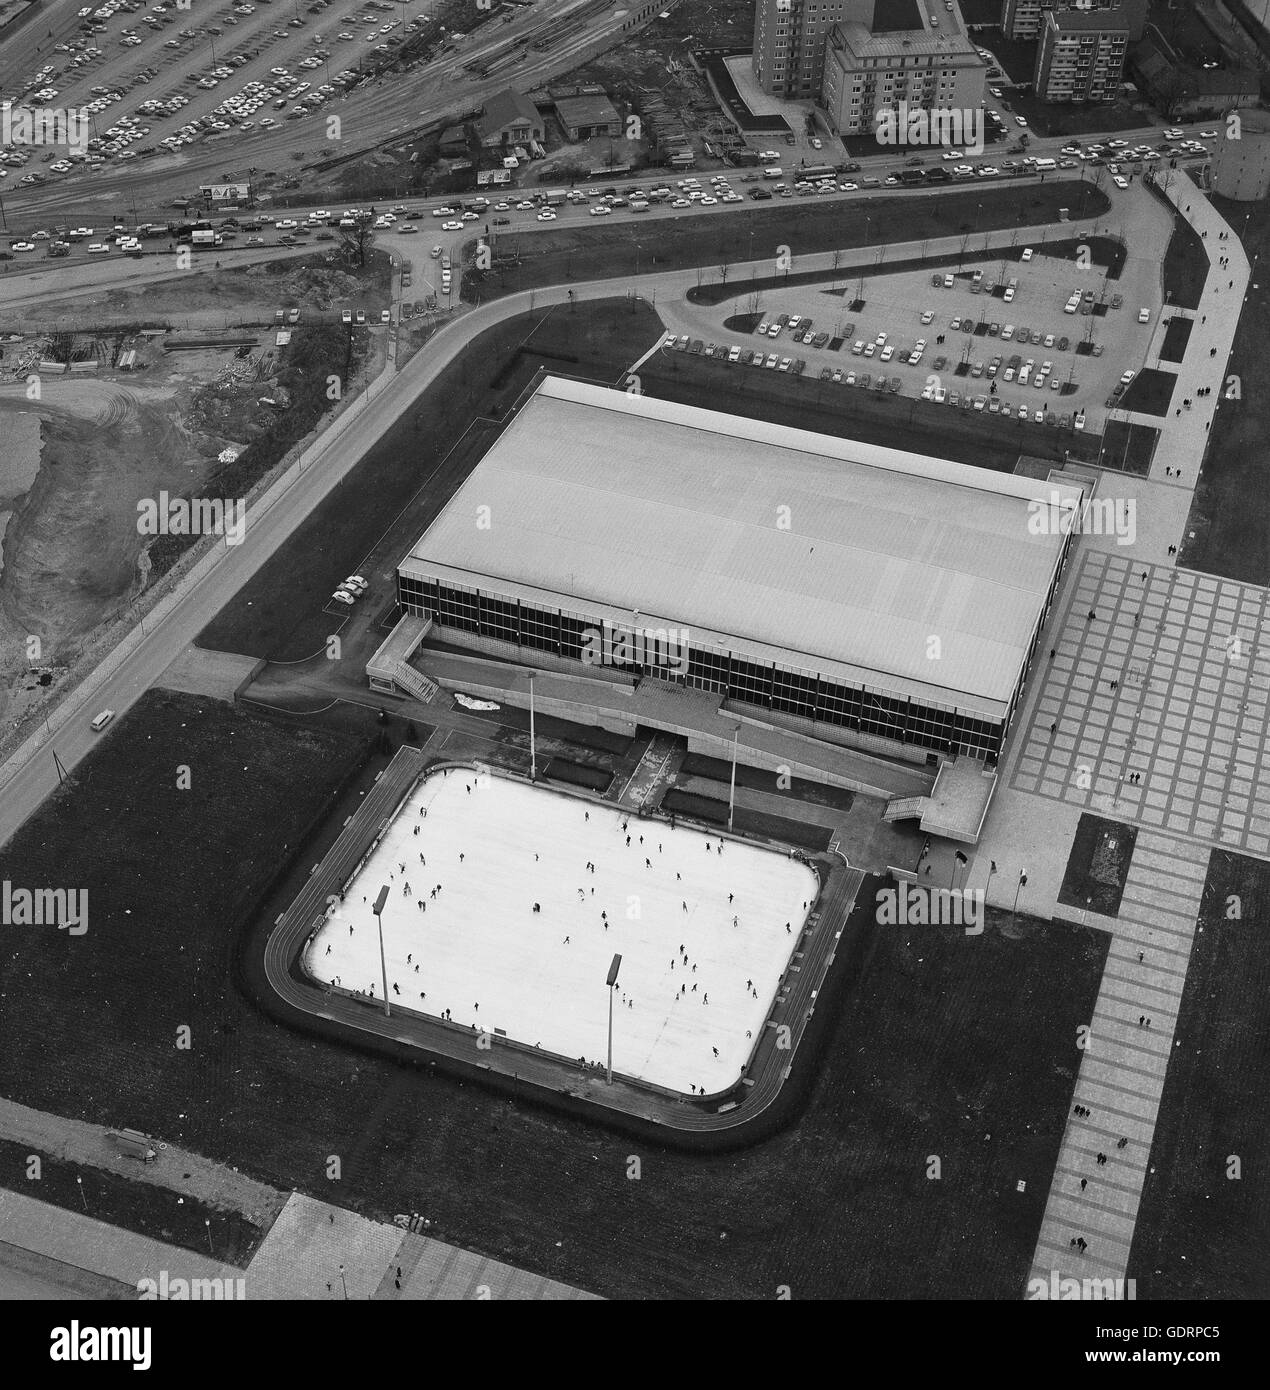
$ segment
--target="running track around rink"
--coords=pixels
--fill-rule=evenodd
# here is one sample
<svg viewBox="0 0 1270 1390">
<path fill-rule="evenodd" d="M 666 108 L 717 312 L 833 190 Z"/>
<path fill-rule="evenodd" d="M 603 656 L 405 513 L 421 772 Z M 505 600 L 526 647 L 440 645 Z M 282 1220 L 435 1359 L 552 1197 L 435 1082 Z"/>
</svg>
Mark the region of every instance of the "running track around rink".
<svg viewBox="0 0 1270 1390">
<path fill-rule="evenodd" d="M 337 896 L 425 770 L 425 756 L 417 748 L 400 749 L 288 909 L 277 918 L 265 942 L 261 964 L 266 984 L 290 1016 L 301 1014 L 352 1042 L 358 1033 L 378 1039 L 404 1061 L 414 1053 L 487 1072 L 608 1112 L 687 1133 L 721 1133 L 751 1126 L 771 1108 L 787 1082 L 841 934 L 865 875 L 861 871 L 835 863 L 824 884 L 825 864 L 818 865 L 823 883 L 749 1064 L 747 1079 L 725 1094 L 695 1100 L 616 1078 L 610 1087 L 600 1074 L 582 1071 L 575 1062 L 487 1036 L 488 1050 L 476 1048 L 478 1035 L 469 1028 L 408 1014 L 384 1015 L 381 1004 L 317 986 L 293 968 L 315 926 L 324 918 L 328 897 Z M 427 769 L 430 773 L 448 765 L 472 771 L 472 765 L 437 763 Z M 788 1029 L 788 1047 L 777 1047 L 780 1029 Z M 576 791 L 552 786 L 552 792 L 576 795 Z"/>
</svg>

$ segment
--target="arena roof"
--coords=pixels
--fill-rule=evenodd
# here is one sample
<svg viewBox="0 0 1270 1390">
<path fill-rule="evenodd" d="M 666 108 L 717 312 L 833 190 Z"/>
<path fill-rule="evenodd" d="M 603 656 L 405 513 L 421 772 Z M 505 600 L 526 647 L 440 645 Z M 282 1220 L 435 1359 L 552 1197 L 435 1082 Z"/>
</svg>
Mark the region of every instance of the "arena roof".
<svg viewBox="0 0 1270 1390">
<path fill-rule="evenodd" d="M 637 627 L 688 626 L 694 646 L 730 648 L 749 657 L 996 720 L 1006 713 L 1060 558 L 1064 534 L 1052 510 L 1046 535 L 1029 528 L 1029 502 L 1051 500 L 1056 485 L 557 378 L 546 377 L 400 566 L 400 570 Z M 1063 483 L 1060 507 L 1077 505 L 1080 489 Z"/>
</svg>

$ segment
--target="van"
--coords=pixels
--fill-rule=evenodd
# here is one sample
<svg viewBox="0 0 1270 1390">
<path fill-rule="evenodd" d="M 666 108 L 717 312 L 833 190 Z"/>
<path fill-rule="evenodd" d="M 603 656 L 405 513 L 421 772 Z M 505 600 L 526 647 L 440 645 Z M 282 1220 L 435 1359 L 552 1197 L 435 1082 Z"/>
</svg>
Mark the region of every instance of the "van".
<svg viewBox="0 0 1270 1390">
<path fill-rule="evenodd" d="M 109 709 L 99 712 L 92 720 L 90 726 L 94 732 L 100 731 L 110 722 L 114 715 L 114 711 Z"/>
<path fill-rule="evenodd" d="M 763 170 L 763 178 L 769 180 L 780 180 L 783 176 L 783 171 L 778 167 L 770 167 Z"/>
</svg>

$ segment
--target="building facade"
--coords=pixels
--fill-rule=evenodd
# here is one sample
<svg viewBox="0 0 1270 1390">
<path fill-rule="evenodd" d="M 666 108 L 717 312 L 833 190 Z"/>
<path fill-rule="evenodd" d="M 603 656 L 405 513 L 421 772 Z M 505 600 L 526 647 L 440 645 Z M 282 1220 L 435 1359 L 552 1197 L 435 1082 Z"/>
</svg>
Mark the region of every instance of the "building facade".
<svg viewBox="0 0 1270 1390">
<path fill-rule="evenodd" d="M 756 78 L 763 90 L 770 95 L 791 100 L 813 100 L 819 95 L 823 78 L 826 42 L 833 24 L 850 17 L 861 21 L 866 12 L 872 18 L 872 0 L 756 0 L 755 24 L 753 40 L 753 66 Z"/>
<path fill-rule="evenodd" d="M 1127 24 L 1118 10 L 1092 11 L 1051 9 L 1045 16 L 1038 50 L 1034 81 L 1035 92 L 1042 100 L 1058 103 L 1105 103 L 1115 101 L 1120 92 L 1129 40 Z"/>
<path fill-rule="evenodd" d="M 760 722 L 922 763 L 957 753 L 995 762 L 1015 714 L 1076 532 L 1062 523 L 1084 494 L 1066 479 L 1045 484 L 852 441 L 839 440 L 549 376 L 397 568 L 401 612 L 432 624 L 439 640 L 511 661 L 586 676 L 634 676 L 681 684 L 746 708 Z M 771 521 L 778 500 L 800 498 L 798 535 Z M 931 632 L 940 634 L 938 659 L 931 658 Z"/>
<path fill-rule="evenodd" d="M 839 24 L 831 31 L 825 57 L 822 103 L 831 123 L 843 136 L 872 133 L 878 112 L 905 102 L 911 108 L 976 111 L 983 107 L 987 66 L 970 41 L 958 32 L 914 31 L 875 36 L 859 25 Z"/>
</svg>

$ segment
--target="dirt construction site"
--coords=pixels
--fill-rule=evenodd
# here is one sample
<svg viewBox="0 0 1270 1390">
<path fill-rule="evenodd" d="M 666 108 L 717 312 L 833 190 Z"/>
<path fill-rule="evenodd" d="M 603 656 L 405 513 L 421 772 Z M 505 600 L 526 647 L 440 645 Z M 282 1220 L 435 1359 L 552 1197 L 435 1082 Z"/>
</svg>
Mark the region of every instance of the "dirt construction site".
<svg viewBox="0 0 1270 1390">
<path fill-rule="evenodd" d="M 139 533 L 138 504 L 142 499 L 219 495 L 224 471 L 254 441 L 277 431 L 291 402 L 281 378 L 306 332 L 331 334 L 336 328 L 274 325 L 279 306 L 304 304 L 310 311 L 366 302 L 358 279 L 341 271 L 279 264 L 273 268 L 182 276 L 135 290 L 103 291 L 41 303 L 42 330 L 6 334 L 0 366 L 0 734 L 9 734 L 40 697 L 58 684 L 96 634 L 122 615 L 147 587 L 151 537 Z"/>
</svg>

